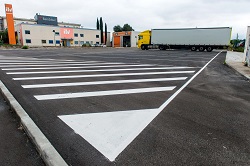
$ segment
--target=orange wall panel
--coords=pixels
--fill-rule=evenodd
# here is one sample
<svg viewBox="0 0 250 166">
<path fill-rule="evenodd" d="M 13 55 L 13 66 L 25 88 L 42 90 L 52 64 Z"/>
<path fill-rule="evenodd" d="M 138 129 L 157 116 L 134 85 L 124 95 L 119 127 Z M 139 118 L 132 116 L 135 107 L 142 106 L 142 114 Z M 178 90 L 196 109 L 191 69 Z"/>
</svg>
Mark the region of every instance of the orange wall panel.
<svg viewBox="0 0 250 166">
<path fill-rule="evenodd" d="M 120 47 L 120 36 L 114 36 L 114 47 Z"/>
<path fill-rule="evenodd" d="M 13 44 L 14 45 L 16 44 L 15 31 L 14 26 L 13 13 L 13 9 L 11 4 L 5 4 L 5 9 L 7 24 L 8 30 L 9 44 Z"/>
</svg>

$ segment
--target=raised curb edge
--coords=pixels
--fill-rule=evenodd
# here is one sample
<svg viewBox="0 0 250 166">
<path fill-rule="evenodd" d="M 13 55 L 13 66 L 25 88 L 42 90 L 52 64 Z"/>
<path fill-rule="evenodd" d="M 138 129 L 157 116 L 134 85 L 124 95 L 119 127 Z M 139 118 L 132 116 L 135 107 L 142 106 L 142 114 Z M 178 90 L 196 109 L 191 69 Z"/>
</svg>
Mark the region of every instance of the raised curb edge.
<svg viewBox="0 0 250 166">
<path fill-rule="evenodd" d="M 22 124 L 25 131 L 29 137 L 35 145 L 38 151 L 38 152 L 45 163 L 46 165 L 51 166 L 66 166 L 68 165 L 56 150 L 45 136 L 34 122 L 25 111 L 22 107 L 13 96 L 6 87 L 0 79 L 0 87 L 1 93 L 9 104 L 10 104 L 11 109 L 16 112 L 16 113 L 20 119 L 21 123 Z"/>
</svg>

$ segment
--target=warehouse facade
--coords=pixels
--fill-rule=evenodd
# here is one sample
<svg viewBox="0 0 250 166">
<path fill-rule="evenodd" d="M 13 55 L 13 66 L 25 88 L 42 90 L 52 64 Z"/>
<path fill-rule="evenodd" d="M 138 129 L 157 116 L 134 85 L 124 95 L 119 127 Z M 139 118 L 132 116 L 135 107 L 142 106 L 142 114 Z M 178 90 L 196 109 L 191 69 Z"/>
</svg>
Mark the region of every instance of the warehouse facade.
<svg viewBox="0 0 250 166">
<path fill-rule="evenodd" d="M 39 25 L 21 23 L 15 26 L 15 29 L 17 33 L 17 39 L 18 39 L 17 43 L 21 45 L 36 46 L 81 46 L 84 44 L 100 44 L 100 32 L 99 30 L 89 29 L 64 27 L 55 26 Z"/>
<path fill-rule="evenodd" d="M 82 28 L 81 24 L 70 23 L 58 22 L 57 17 L 51 16 L 47 16 L 36 14 L 34 19 L 30 19 L 14 18 L 15 30 L 17 44 L 22 45 L 27 45 L 31 47 L 54 46 L 80 47 L 84 44 L 90 44 L 88 45 L 98 44 L 102 44 L 100 34 L 100 30 L 84 28 Z M 6 17 L 0 17 L 0 30 L 4 30 L 7 28 L 7 24 Z M 110 32 L 107 36 L 107 41 L 106 45 L 110 47 Z"/>
<path fill-rule="evenodd" d="M 140 32 L 132 31 L 125 31 L 121 32 L 113 32 L 113 44 L 112 42 L 113 47 L 137 47 L 138 43 L 138 36 Z"/>
</svg>

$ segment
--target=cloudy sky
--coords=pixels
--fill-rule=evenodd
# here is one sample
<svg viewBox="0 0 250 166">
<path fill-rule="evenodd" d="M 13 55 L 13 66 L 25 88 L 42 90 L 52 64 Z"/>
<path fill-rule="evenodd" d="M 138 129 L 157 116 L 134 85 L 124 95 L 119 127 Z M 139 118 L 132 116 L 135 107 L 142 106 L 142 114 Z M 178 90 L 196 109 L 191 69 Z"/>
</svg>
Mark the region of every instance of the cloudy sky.
<svg viewBox="0 0 250 166">
<path fill-rule="evenodd" d="M 250 0 L 172 0 L 0 0 L 0 15 L 5 16 L 4 4 L 8 3 L 13 5 L 14 17 L 23 18 L 33 18 L 36 13 L 43 15 L 57 16 L 59 21 L 74 23 L 78 23 L 87 28 L 95 28 L 97 17 L 102 17 L 103 21 L 107 23 L 109 32 L 112 32 L 115 25 L 120 25 L 122 26 L 126 23 L 130 24 L 136 31 L 141 31 L 156 28 L 181 28 L 204 27 L 232 27 L 233 29 L 232 38 L 236 38 L 238 32 L 240 40 L 241 38 L 245 38 L 247 26 L 250 26 Z"/>
</svg>

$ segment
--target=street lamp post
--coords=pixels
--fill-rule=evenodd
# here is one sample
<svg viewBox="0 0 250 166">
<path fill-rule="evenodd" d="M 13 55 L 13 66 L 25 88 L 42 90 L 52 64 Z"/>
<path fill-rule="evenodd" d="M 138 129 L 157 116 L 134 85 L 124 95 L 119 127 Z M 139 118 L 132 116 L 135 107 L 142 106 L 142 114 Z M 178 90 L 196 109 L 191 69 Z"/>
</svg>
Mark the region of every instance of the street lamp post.
<svg viewBox="0 0 250 166">
<path fill-rule="evenodd" d="M 55 35 L 55 30 L 51 31 L 54 32 L 54 41 L 56 47 Z"/>
</svg>

